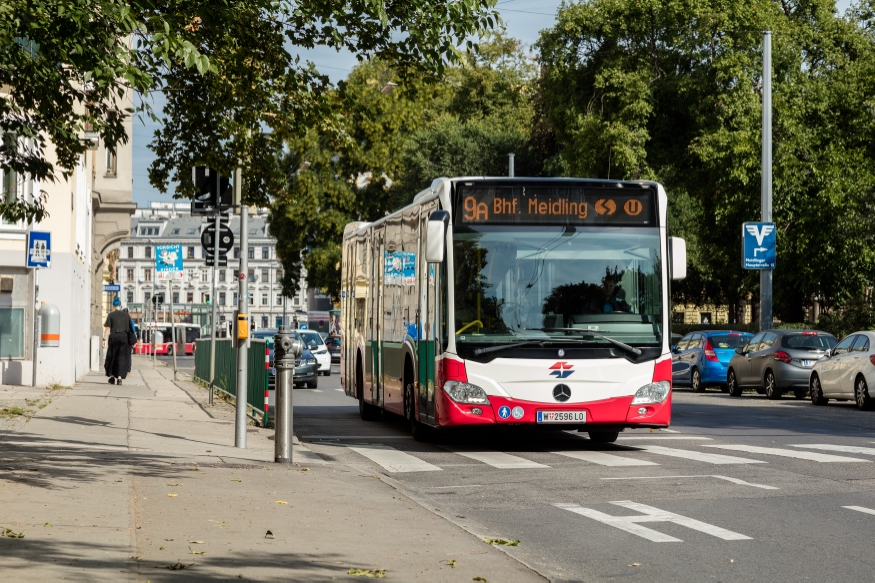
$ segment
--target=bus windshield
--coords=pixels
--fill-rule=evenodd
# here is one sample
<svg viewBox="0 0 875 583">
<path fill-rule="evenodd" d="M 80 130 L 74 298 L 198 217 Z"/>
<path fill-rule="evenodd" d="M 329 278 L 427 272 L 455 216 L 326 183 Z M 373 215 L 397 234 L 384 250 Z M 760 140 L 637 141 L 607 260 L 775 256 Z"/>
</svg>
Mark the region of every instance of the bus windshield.
<svg viewBox="0 0 875 583">
<path fill-rule="evenodd" d="M 453 237 L 455 297 L 455 335 L 457 344 L 491 344 L 542 338 L 605 346 L 607 342 L 600 335 L 638 346 L 660 346 L 662 341 L 662 267 L 659 229 L 655 227 L 613 227 L 490 225 L 455 225 Z"/>
</svg>

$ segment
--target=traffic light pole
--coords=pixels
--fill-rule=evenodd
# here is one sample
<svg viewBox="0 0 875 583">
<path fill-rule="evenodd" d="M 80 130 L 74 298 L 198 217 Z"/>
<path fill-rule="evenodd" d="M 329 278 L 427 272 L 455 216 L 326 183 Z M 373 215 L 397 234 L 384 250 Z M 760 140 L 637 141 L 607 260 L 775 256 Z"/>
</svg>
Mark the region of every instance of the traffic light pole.
<svg viewBox="0 0 875 583">
<path fill-rule="evenodd" d="M 237 365 L 236 402 L 235 447 L 246 449 L 247 428 L 248 372 L 247 367 L 249 338 L 248 285 L 248 207 L 241 202 L 241 187 L 242 171 L 238 168 L 235 172 L 234 188 L 235 192 L 235 203 L 240 204 L 240 267 L 238 279 Z"/>
<path fill-rule="evenodd" d="M 768 223 L 772 223 L 772 107 L 771 50 L 771 31 L 763 31 L 763 90 L 762 105 L 763 109 L 762 120 L 762 165 L 761 188 L 761 221 Z M 773 269 L 761 269 L 760 274 L 760 329 L 764 330 L 772 328 L 773 295 L 772 291 L 773 277 Z"/>
<path fill-rule="evenodd" d="M 211 293 L 211 334 L 210 353 L 209 402 L 212 406 L 214 398 L 214 388 L 216 351 L 217 303 L 216 299 L 217 281 L 217 272 L 220 254 L 220 249 L 219 245 L 220 237 L 220 228 L 221 216 L 219 212 L 215 216 L 215 233 L 214 238 L 212 282 Z"/>
</svg>

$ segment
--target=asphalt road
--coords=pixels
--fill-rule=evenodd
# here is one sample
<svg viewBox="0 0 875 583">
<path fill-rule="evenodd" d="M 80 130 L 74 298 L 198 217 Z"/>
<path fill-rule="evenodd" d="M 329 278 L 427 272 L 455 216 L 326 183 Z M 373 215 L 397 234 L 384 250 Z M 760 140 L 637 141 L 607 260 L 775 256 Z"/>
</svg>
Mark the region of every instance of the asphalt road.
<svg viewBox="0 0 875 583">
<path fill-rule="evenodd" d="M 177 370 L 184 372 L 190 375 L 194 375 L 195 360 L 193 355 L 189 356 L 177 355 Z M 173 365 L 173 356 L 168 356 L 156 355 L 157 360 L 167 363 L 171 368 Z"/>
<path fill-rule="evenodd" d="M 774 402 L 753 394 L 734 399 L 716 391 L 698 394 L 676 390 L 671 431 L 625 431 L 616 445 L 598 446 L 574 431 L 518 432 L 471 431 L 449 435 L 434 445 L 414 442 L 399 418 L 367 423 L 359 419 L 356 402 L 342 394 L 338 376 L 320 379 L 319 390 L 295 390 L 295 431 L 304 443 L 325 461 L 344 464 L 387 481 L 431 510 L 474 533 L 521 541 L 508 552 L 550 579 L 575 580 L 609 579 L 640 580 L 870 580 L 872 544 L 875 532 L 875 412 L 858 412 L 850 402 L 818 407 L 789 396 Z"/>
</svg>

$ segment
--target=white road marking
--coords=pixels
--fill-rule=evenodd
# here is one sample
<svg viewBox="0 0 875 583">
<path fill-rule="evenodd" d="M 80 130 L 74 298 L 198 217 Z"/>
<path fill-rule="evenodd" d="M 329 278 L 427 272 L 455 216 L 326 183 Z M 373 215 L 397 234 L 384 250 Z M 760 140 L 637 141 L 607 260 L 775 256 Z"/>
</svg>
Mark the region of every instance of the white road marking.
<svg viewBox="0 0 875 583">
<path fill-rule="evenodd" d="M 659 430 L 662 432 L 673 433 L 675 433 L 677 434 L 682 433 L 681 431 L 664 428 L 663 428 Z"/>
<path fill-rule="evenodd" d="M 836 451 L 850 453 L 855 453 L 869 455 L 875 455 L 875 448 L 855 446 L 836 445 L 828 444 L 797 444 L 790 447 L 816 449 L 820 449 L 830 451 Z"/>
<path fill-rule="evenodd" d="M 812 452 L 790 450 L 777 448 L 743 445 L 718 445 L 705 445 L 702 447 L 708 447 L 755 453 L 815 461 L 824 463 L 837 462 L 857 462 L 870 463 L 870 460 Z"/>
<path fill-rule="evenodd" d="M 617 439 L 626 441 L 631 440 L 713 440 L 712 438 L 697 436 L 665 436 L 651 435 L 633 436 L 622 436 Z"/>
<path fill-rule="evenodd" d="M 391 447 L 376 444 L 372 445 L 346 446 L 350 449 L 366 457 L 381 466 L 388 471 L 394 473 L 418 472 L 431 471 L 441 471 L 441 468 L 428 463 L 414 456 Z"/>
<path fill-rule="evenodd" d="M 849 509 L 864 513 L 871 514 L 875 515 L 875 510 L 869 508 L 857 506 L 843 506 L 843 508 Z"/>
<path fill-rule="evenodd" d="M 554 451 L 549 453 L 598 464 L 604 466 L 616 467 L 623 466 L 641 466 L 660 465 L 654 462 L 623 457 L 602 452 L 592 451 Z"/>
<path fill-rule="evenodd" d="M 735 478 L 719 475 L 686 475 L 684 476 L 655 476 L 625 477 L 601 478 L 601 480 L 637 480 L 660 479 L 696 478 L 714 478 L 729 481 L 733 483 L 764 489 L 777 490 L 780 488 L 759 484 L 751 483 Z"/>
<path fill-rule="evenodd" d="M 750 537 L 674 513 L 631 501 L 613 501 L 611 504 L 634 510 L 643 514 L 632 516 L 614 516 L 573 504 L 554 504 L 554 506 L 591 518 L 654 542 L 683 542 L 682 540 L 642 526 L 636 523 L 647 522 L 670 522 L 690 528 L 716 537 L 725 540 L 751 540 Z"/>
<path fill-rule="evenodd" d="M 455 453 L 481 462 L 496 468 L 503 469 L 520 469 L 543 468 L 550 468 L 548 466 L 531 461 L 521 457 L 511 455 L 503 452 L 491 451 L 465 451 L 450 449 Z"/>
<path fill-rule="evenodd" d="M 344 392 L 344 389 L 340 388 L 339 389 L 335 389 L 335 391 Z"/>
<path fill-rule="evenodd" d="M 656 454 L 704 462 L 718 465 L 737 464 L 767 463 L 760 460 L 717 454 L 706 453 L 692 450 L 685 450 L 653 445 L 642 445 L 634 447 Z"/>
</svg>

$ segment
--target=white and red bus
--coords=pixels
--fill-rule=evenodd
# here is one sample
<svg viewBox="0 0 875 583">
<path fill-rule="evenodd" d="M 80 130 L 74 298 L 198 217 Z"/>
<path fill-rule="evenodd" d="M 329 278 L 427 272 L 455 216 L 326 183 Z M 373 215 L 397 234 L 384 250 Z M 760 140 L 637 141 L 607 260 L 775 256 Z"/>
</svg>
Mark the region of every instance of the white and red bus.
<svg viewBox="0 0 875 583">
<path fill-rule="evenodd" d="M 153 340 L 155 355 L 172 355 L 175 350 L 179 354 L 194 354 L 197 339 L 200 338 L 200 327 L 194 324 L 184 323 L 175 323 L 177 341 L 175 345 L 171 339 L 170 322 L 148 322 L 140 325 L 137 332 L 141 342 L 135 348 L 135 354 L 152 354 Z"/>
<path fill-rule="evenodd" d="M 381 409 L 405 416 L 416 439 L 430 439 L 439 428 L 479 425 L 538 425 L 586 431 L 592 440 L 611 443 L 625 427 L 667 427 L 671 419 L 671 356 L 669 346 L 670 280 L 686 276 L 685 241 L 667 236 L 667 198 L 662 186 L 654 182 L 571 179 L 441 178 L 415 197 L 412 204 L 373 223 L 352 223 L 345 228 L 342 255 L 342 335 L 341 381 L 346 394 L 358 400 L 362 419 L 377 419 Z"/>
</svg>

